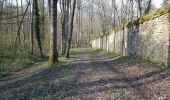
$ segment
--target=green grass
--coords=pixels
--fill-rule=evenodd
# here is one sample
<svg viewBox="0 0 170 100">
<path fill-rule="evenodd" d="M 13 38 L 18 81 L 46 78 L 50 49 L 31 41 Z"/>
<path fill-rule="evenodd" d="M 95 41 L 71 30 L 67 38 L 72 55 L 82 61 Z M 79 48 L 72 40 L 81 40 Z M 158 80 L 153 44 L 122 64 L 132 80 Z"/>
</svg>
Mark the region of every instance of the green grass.
<svg viewBox="0 0 170 100">
<path fill-rule="evenodd" d="M 0 48 L 0 76 L 4 76 L 9 74 L 10 72 L 19 71 L 19 70 L 27 68 L 34 64 L 34 63 L 43 61 L 47 60 L 47 57 L 42 59 L 39 56 L 35 55 L 30 55 L 30 53 L 26 50 L 24 50 L 19 53 L 18 52 L 14 54 L 13 49 L 13 47 L 9 45 L 7 45 L 6 44 L 5 49 Z"/>
<path fill-rule="evenodd" d="M 109 88 L 109 91 L 108 89 L 107 94 L 111 96 L 111 95 L 116 94 L 121 95 L 126 93 L 126 90 L 122 90 Z"/>
<path fill-rule="evenodd" d="M 136 65 L 140 67 L 149 67 L 147 66 L 152 67 L 165 68 L 166 65 L 162 63 L 154 62 L 149 59 L 143 58 L 139 56 L 120 56 L 120 55 L 113 52 L 109 52 L 101 49 L 94 49 L 96 50 L 92 50 L 99 55 L 103 56 L 110 59 L 112 58 L 119 57 L 115 59 L 116 62 L 122 65 Z M 95 65 L 99 64 L 97 62 L 93 62 L 92 64 L 97 64 Z"/>
<path fill-rule="evenodd" d="M 96 49 L 93 51 L 99 55 L 103 56 L 107 58 L 114 58 L 119 56 L 120 55 L 113 52 L 109 52 L 101 49 Z"/>
<path fill-rule="evenodd" d="M 32 54 L 28 51 L 29 49 L 30 48 L 23 50 L 20 51 L 22 52 L 16 52 L 16 54 L 14 54 L 13 50 L 13 46 L 11 45 L 2 45 L 0 49 L 0 76 L 5 76 L 11 73 L 12 72 L 18 71 L 23 69 L 31 67 L 32 65 L 38 62 L 47 61 L 48 58 L 46 57 L 42 59 L 41 58 L 40 56 L 36 55 L 30 55 Z M 79 57 L 79 50 L 78 48 L 74 48 L 70 50 L 70 58 L 65 58 L 64 56 L 60 56 L 59 58 L 59 62 L 76 61 Z"/>
<path fill-rule="evenodd" d="M 38 62 L 46 60 L 44 59 L 45 60 L 38 58 L 40 57 L 34 56 L 29 55 L 31 56 L 29 56 L 24 54 L 20 54 L 14 55 L 11 54 L 11 58 L 10 58 L 6 56 L 0 56 L 0 76 L 3 76 L 9 74 L 9 73 L 14 71 L 18 71 L 22 69 L 28 68 L 29 67 L 35 63 Z"/>
<path fill-rule="evenodd" d="M 159 64 L 152 61 L 148 59 L 143 58 L 138 56 L 121 56 L 123 57 L 119 57 L 119 58 L 115 60 L 116 62 L 122 65 L 135 65 L 139 67 L 154 67 L 161 68 L 165 68 L 165 66 Z"/>
<path fill-rule="evenodd" d="M 70 51 L 70 56 L 71 57 L 67 58 L 66 57 L 61 55 L 61 52 L 60 54 L 58 60 L 59 58 L 59 62 L 62 62 L 60 63 L 70 61 L 75 61 L 79 58 L 79 54 L 80 50 L 79 48 L 72 48 Z"/>
<path fill-rule="evenodd" d="M 99 53 L 103 52 L 103 50 L 101 49 L 94 49 L 94 52 Z"/>
</svg>

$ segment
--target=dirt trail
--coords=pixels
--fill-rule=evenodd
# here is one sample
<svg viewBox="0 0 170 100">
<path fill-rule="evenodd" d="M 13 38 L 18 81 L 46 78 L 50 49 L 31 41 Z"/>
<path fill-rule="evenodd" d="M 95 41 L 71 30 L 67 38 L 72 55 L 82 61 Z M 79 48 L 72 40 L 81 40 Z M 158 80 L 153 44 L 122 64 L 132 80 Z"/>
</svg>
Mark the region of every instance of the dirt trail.
<svg viewBox="0 0 170 100">
<path fill-rule="evenodd" d="M 27 69 L 24 74 L 24 71 L 14 73 L 13 78 L 9 78 L 12 76 L 8 76 L 0 79 L 0 99 L 4 100 L 5 99 L 18 100 L 22 99 L 27 100 L 33 99 L 38 100 L 61 100 L 65 99 L 68 100 L 104 100 L 108 99 L 123 100 L 134 100 L 138 99 L 155 100 L 159 99 L 162 100 L 166 100 L 164 99 L 170 100 L 170 71 L 165 69 L 159 69 L 159 68 L 144 66 L 146 67 L 139 67 L 137 63 L 128 63 L 120 61 L 121 57 L 114 58 L 110 59 L 106 57 L 99 55 L 91 50 L 92 49 L 81 48 L 76 55 L 78 56 L 75 61 L 71 62 L 64 63 L 51 68 L 42 67 L 38 68 L 31 72 L 32 69 Z M 14 77 L 18 75 L 16 74 L 19 73 L 18 77 Z M 42 65 L 45 66 L 45 64 Z"/>
</svg>

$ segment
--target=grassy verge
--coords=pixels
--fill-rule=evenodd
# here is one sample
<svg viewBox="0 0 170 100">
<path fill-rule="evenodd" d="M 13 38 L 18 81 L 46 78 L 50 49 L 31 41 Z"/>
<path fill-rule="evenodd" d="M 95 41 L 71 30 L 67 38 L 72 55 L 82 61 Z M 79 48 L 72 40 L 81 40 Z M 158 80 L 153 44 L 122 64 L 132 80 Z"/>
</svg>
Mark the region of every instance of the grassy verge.
<svg viewBox="0 0 170 100">
<path fill-rule="evenodd" d="M 3 55 L 0 56 L 0 76 L 4 76 L 9 74 L 10 72 L 19 71 L 19 70 L 27 68 L 32 66 L 30 65 L 32 65 L 37 62 L 45 61 L 46 59 L 47 58 L 41 59 L 40 57 L 33 55 L 34 56 L 23 54 L 19 54 L 15 55 L 11 54 L 6 55 L 5 53 L 5 56 Z"/>
<path fill-rule="evenodd" d="M 151 67 L 164 68 L 165 68 L 165 65 L 161 63 L 154 62 L 148 59 L 145 59 L 139 56 L 120 56 L 120 55 L 113 52 L 109 52 L 101 49 L 95 49 L 94 52 L 96 52 L 98 54 L 103 56 L 107 58 L 113 58 L 118 57 L 118 58 L 114 60 L 116 62 L 121 65 L 136 65 L 140 67 L 149 67 L 147 66 Z"/>
<path fill-rule="evenodd" d="M 13 48 L 13 47 L 9 45 L 5 46 L 5 48 L 0 48 L 0 76 L 4 76 L 9 74 L 11 72 L 18 71 L 22 69 L 24 69 L 30 67 L 35 63 L 37 62 L 41 62 L 47 60 L 47 57 L 42 59 L 41 60 L 40 56 L 35 55 L 31 55 L 28 51 L 30 49 L 26 50 L 28 49 L 23 50 L 19 53 L 20 52 L 16 52 L 14 55 Z"/>
<path fill-rule="evenodd" d="M 38 62 L 47 61 L 48 59 L 47 57 L 43 58 L 43 59 L 36 55 L 29 55 L 31 54 L 27 51 L 23 51 L 20 53 L 18 53 L 14 54 L 12 50 L 12 47 L 11 46 L 7 47 L 7 45 L 4 50 L 0 49 L 0 76 L 5 76 L 9 74 L 11 73 L 9 72 L 13 72 L 21 70 L 27 68 L 31 67 L 32 65 Z M 77 48 L 73 48 L 72 50 L 71 48 L 70 54 L 70 58 L 65 58 L 64 56 L 60 56 L 59 59 L 59 60 L 62 64 L 62 62 L 74 61 L 78 59 L 79 57 L 79 49 Z"/>
<path fill-rule="evenodd" d="M 62 62 L 75 61 L 79 58 L 79 54 L 80 50 L 79 48 L 72 48 L 70 51 L 70 58 L 66 58 L 66 57 L 61 55 L 61 52 L 59 55 L 59 59 L 58 57 L 59 61 L 60 62 L 62 63 Z"/>
<path fill-rule="evenodd" d="M 101 49 L 94 49 L 96 50 L 92 50 L 99 55 L 109 58 L 114 58 L 119 56 L 120 55 L 113 52 L 109 52 Z"/>
<path fill-rule="evenodd" d="M 164 65 L 164 64 L 151 61 L 151 60 L 143 58 L 139 56 L 123 56 L 117 59 L 116 60 L 117 63 L 124 65 L 136 65 L 140 67 L 150 67 L 163 68 L 163 69 L 167 67 Z"/>
</svg>

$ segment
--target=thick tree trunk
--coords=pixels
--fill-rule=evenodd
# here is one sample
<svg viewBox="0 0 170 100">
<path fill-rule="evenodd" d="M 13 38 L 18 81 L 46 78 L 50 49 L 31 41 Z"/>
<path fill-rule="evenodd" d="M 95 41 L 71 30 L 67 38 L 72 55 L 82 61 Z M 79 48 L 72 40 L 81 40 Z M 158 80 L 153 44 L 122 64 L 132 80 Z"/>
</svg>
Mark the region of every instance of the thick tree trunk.
<svg viewBox="0 0 170 100">
<path fill-rule="evenodd" d="M 33 10 L 34 8 L 35 18 L 35 28 L 36 38 L 40 52 L 40 56 L 43 57 L 42 46 L 40 34 L 40 20 L 39 11 L 38 4 L 37 0 L 34 0 L 33 4 L 34 2 L 34 6 Z"/>
<path fill-rule="evenodd" d="M 42 44 L 43 42 L 43 41 L 45 38 L 45 30 L 46 32 L 45 27 L 45 4 L 44 0 L 39 1 L 40 3 L 39 2 L 40 6 L 40 19 L 41 19 L 40 23 L 41 21 L 40 26 L 41 26 L 40 31 L 41 35 L 40 33 Z"/>
<path fill-rule="evenodd" d="M 50 53 L 49 64 L 52 65 L 53 65 L 58 62 L 58 58 L 57 43 L 57 4 L 58 0 L 52 0 L 52 20 L 51 18 L 52 22 L 51 20 L 52 24 L 51 22 L 52 29 L 52 33 L 50 41 Z"/>
<path fill-rule="evenodd" d="M 62 38 L 61 43 L 61 50 L 63 56 L 66 52 L 67 41 L 68 29 L 68 23 L 69 13 L 68 15 L 69 11 L 69 0 L 61 0 L 60 3 L 61 7 L 62 19 L 61 21 L 62 25 L 62 29 L 61 40 Z"/>
<path fill-rule="evenodd" d="M 64 55 L 66 51 L 66 39 L 67 41 L 66 36 L 66 30 L 67 16 L 67 8 L 66 4 L 69 2 L 65 0 L 63 0 L 62 4 L 63 8 L 63 14 L 62 18 L 63 16 L 62 29 L 62 55 Z"/>
</svg>

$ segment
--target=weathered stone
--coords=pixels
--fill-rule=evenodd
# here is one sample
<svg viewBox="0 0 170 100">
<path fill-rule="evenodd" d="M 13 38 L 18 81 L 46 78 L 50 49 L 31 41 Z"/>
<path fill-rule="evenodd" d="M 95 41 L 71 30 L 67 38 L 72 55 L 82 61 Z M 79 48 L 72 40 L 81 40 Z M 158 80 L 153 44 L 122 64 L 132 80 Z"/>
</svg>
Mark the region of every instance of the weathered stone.
<svg viewBox="0 0 170 100">
<path fill-rule="evenodd" d="M 140 26 L 133 26 L 126 28 L 125 29 L 115 33 L 113 31 L 112 34 L 106 35 L 98 39 L 92 41 L 92 47 L 94 48 L 98 48 L 117 53 L 124 55 L 134 55 L 141 56 L 141 57 L 149 59 L 154 62 L 163 63 L 166 65 L 169 65 L 170 59 L 170 17 L 170 13 L 168 13 L 166 14 L 156 18 L 149 21 L 143 22 L 145 23 L 138 25 Z"/>
</svg>

